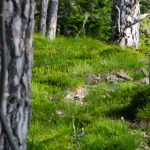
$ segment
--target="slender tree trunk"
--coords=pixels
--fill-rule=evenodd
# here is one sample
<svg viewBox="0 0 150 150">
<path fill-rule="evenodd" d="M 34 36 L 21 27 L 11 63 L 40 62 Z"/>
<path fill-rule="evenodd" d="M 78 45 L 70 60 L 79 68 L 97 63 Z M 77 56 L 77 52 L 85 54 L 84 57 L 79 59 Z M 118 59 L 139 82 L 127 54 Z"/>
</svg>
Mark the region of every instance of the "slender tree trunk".
<svg viewBox="0 0 150 150">
<path fill-rule="evenodd" d="M 137 0 L 113 0 L 112 18 L 112 41 L 113 43 L 117 43 L 121 45 L 122 46 L 132 47 L 137 48 L 139 44 L 139 22 L 140 10 L 139 1 Z"/>
<path fill-rule="evenodd" d="M 41 6 L 40 10 L 41 8 L 40 12 L 40 16 L 39 21 L 38 30 L 44 37 L 46 33 L 46 26 L 47 12 L 48 4 L 48 0 L 41 0 Z"/>
<path fill-rule="evenodd" d="M 7 61 L 5 83 L 4 92 L 4 96 L 5 100 L 3 103 L 3 111 L 8 125 L 13 135 L 13 138 L 19 150 L 26 150 L 27 138 L 27 132 L 29 123 L 30 113 L 30 103 L 29 99 L 30 93 L 31 71 L 32 61 L 32 38 L 34 23 L 34 0 L 24 0 L 20 1 L 16 0 L 9 0 L 5 2 L 5 11 L 3 15 L 5 15 L 5 24 L 7 52 Z M 5 132 L 0 124 L 0 150 L 10 150 L 10 146 L 8 144 L 7 136 L 5 136 Z M 0 55 L 3 48 L 0 42 Z M 0 64 L 0 68 L 2 68 L 1 63 Z"/>
<path fill-rule="evenodd" d="M 59 1 L 57 0 L 51 0 L 49 4 L 49 12 L 48 17 L 49 15 L 48 20 L 48 36 L 51 40 L 55 39 L 56 35 L 57 21 L 58 7 L 59 3 L 58 5 Z"/>
</svg>

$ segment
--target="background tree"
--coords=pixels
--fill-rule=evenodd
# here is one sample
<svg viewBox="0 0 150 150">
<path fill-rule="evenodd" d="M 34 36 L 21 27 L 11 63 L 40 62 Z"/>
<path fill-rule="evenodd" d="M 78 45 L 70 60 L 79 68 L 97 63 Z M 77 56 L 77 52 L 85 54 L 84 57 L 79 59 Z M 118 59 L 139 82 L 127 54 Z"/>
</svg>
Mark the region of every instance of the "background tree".
<svg viewBox="0 0 150 150">
<path fill-rule="evenodd" d="M 38 27 L 38 31 L 44 36 L 46 33 L 46 27 L 47 13 L 48 4 L 48 0 L 41 0 L 40 11 L 39 23 Z"/>
<path fill-rule="evenodd" d="M 30 93 L 31 71 L 32 59 L 32 36 L 34 24 L 34 0 L 28 0 L 20 1 L 14 0 L 5 1 L 5 9 L 1 15 L 1 20 L 4 19 L 0 29 L 1 39 L 0 47 L 1 55 L 0 65 L 1 71 L 1 79 L 4 79 L 3 82 L 1 80 L 1 87 L 4 82 L 4 86 L 1 88 L 1 92 L 3 99 L 1 102 L 1 113 L 3 113 L 5 117 L 4 121 L 1 120 L 0 131 L 0 150 L 10 150 L 10 146 L 14 145 L 18 148 L 12 148 L 19 150 L 25 150 L 27 142 L 27 131 L 29 123 L 30 113 L 30 103 L 29 99 Z M 8 134 L 5 135 L 4 124 L 1 122 L 7 121 L 7 126 L 10 132 L 13 137 L 8 138 Z M 5 49 L 5 53 L 7 58 L 1 57 Z M 0 4 L 2 5 L 2 0 Z M 12 143 L 9 141 L 12 140 Z M 2 13 L 2 6 L 1 11 Z"/>
<path fill-rule="evenodd" d="M 145 14 L 141 15 L 140 12 L 140 6 L 139 1 L 135 0 L 129 0 L 131 1 L 125 0 L 126 1 L 117 0 L 113 0 L 112 17 L 112 42 L 120 44 L 122 46 L 132 47 L 137 48 L 139 45 L 139 30 L 140 24 L 138 23 L 150 14 Z M 142 11 L 144 9 L 143 7 Z"/>
<path fill-rule="evenodd" d="M 61 0 L 60 2 L 59 0 L 59 5 L 58 9 L 57 33 L 66 36 L 74 36 L 76 37 L 81 29 L 82 29 L 85 18 L 86 18 L 86 22 L 84 28 L 85 29 L 80 32 L 79 36 L 91 36 L 100 40 L 108 42 L 110 40 L 111 34 L 111 19 L 112 1 L 108 0 L 103 1 L 99 0 Z M 37 32 L 37 27 L 40 21 L 36 18 L 39 18 L 40 10 L 41 12 L 40 0 L 36 0 L 36 10 L 35 23 L 36 21 L 35 28 Z M 141 12 L 141 13 L 148 12 L 149 10 L 149 1 L 145 0 L 140 0 Z M 148 31 L 149 27 L 149 23 L 144 20 L 144 24 L 142 21 L 141 31 L 142 31 L 140 35 L 142 38 L 145 37 L 145 29 Z M 117 18 L 118 11 L 115 7 L 116 16 Z M 117 43 L 116 40 L 111 40 L 115 43 Z M 50 13 L 51 8 L 48 12 L 48 16 Z M 149 41 L 148 37 L 145 41 Z M 87 15 L 88 17 L 87 19 L 86 17 Z M 146 32 L 146 36 L 147 34 L 148 32 Z"/>
<path fill-rule="evenodd" d="M 126 46 L 133 47 L 137 48 L 139 44 L 139 24 L 140 8 L 139 1 L 133 0 L 128 1 L 128 0 L 123 1 L 119 0 L 113 0 L 112 18 L 112 42 L 117 43 L 118 43 L 122 46 Z"/>
<path fill-rule="evenodd" d="M 48 37 L 53 40 L 54 38 L 55 40 L 56 34 L 57 24 L 57 20 L 58 6 L 59 0 L 51 0 L 49 4 L 49 6 L 48 13 L 49 11 L 48 16 Z"/>
</svg>

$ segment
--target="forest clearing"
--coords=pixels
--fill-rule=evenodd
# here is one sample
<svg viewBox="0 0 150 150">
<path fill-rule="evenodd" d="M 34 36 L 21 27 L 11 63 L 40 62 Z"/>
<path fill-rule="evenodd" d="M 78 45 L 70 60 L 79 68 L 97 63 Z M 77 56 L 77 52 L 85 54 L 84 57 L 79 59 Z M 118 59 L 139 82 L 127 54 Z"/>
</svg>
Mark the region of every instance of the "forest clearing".
<svg viewBox="0 0 150 150">
<path fill-rule="evenodd" d="M 43 38 L 39 35 L 35 35 L 34 40 L 34 50 L 35 48 L 32 87 L 32 92 L 31 96 L 32 102 L 32 119 L 29 131 L 28 144 L 28 148 L 38 150 L 45 149 L 59 149 L 63 150 L 70 149 L 98 150 L 101 149 L 122 150 L 149 149 L 150 132 L 149 128 L 150 124 L 149 120 L 150 116 L 149 97 L 147 92 L 140 94 L 144 91 L 150 91 L 149 86 L 140 80 L 145 78 L 145 74 L 142 72 L 142 68 L 146 70 L 148 58 L 145 54 L 147 47 L 132 52 L 131 49 L 125 49 L 118 46 L 109 45 L 90 38 L 79 38 L 79 39 L 59 37 L 54 41 L 51 41 L 47 38 Z M 104 77 L 110 76 L 113 73 L 118 73 L 122 69 L 133 80 L 120 79 L 104 80 L 100 80 Z M 146 100 L 147 102 L 142 108 L 141 103 Z M 86 132 L 81 136 L 77 135 L 83 132 Z"/>
<path fill-rule="evenodd" d="M 150 0 L 46 0 L 1 0 L 0 3 L 0 150 L 150 150 Z"/>
</svg>

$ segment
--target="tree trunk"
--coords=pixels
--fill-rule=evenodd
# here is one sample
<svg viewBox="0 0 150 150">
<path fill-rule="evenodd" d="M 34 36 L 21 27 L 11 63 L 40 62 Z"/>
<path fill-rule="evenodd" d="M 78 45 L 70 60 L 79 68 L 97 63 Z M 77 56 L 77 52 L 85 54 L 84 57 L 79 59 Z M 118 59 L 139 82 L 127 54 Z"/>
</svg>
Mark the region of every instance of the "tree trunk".
<svg viewBox="0 0 150 150">
<path fill-rule="evenodd" d="M 41 8 L 40 12 L 40 16 L 39 20 L 38 31 L 44 36 L 45 36 L 46 30 L 46 26 L 47 12 L 48 4 L 48 0 L 42 0 L 41 2 L 41 6 L 40 10 Z"/>
<path fill-rule="evenodd" d="M 113 0 L 112 18 L 112 42 L 115 43 L 122 45 L 120 46 L 128 47 L 132 47 L 137 48 L 139 44 L 139 20 L 138 22 L 140 15 L 140 10 L 139 1 L 135 0 Z"/>
<path fill-rule="evenodd" d="M 48 20 L 48 36 L 51 40 L 55 39 L 56 35 L 57 21 L 58 6 L 59 1 L 57 0 L 51 0 L 51 2 L 49 4 L 49 12 L 48 17 L 49 15 Z"/>
<path fill-rule="evenodd" d="M 27 138 L 27 131 L 29 123 L 30 115 L 30 103 L 29 99 L 30 93 L 31 71 L 32 61 L 32 38 L 34 23 L 34 0 L 24 0 L 20 1 L 16 0 L 9 0 L 5 2 L 5 12 L 3 13 L 5 20 L 5 30 L 7 50 L 7 59 L 6 74 L 4 92 L 4 96 L 5 100 L 3 103 L 3 111 L 8 125 L 13 135 L 13 138 L 19 150 L 26 150 Z M 8 144 L 8 140 L 3 129 L 0 124 L 0 150 L 10 150 L 10 146 Z M 0 43 L 0 55 L 2 52 L 2 43 Z M 0 68 L 2 68 L 1 63 L 0 64 Z M 0 62 L 2 62 L 1 58 Z"/>
</svg>

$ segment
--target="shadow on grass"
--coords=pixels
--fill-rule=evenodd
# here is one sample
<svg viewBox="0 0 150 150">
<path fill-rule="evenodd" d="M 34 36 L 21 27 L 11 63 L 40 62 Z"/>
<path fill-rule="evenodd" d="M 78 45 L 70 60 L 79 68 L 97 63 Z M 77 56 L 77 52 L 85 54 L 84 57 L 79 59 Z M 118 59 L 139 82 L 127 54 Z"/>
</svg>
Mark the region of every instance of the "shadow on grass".
<svg viewBox="0 0 150 150">
<path fill-rule="evenodd" d="M 54 142 L 58 143 L 56 144 L 60 143 L 56 140 L 59 139 L 63 139 L 61 138 L 67 134 L 65 133 L 60 133 L 62 134 L 58 134 L 52 137 L 48 137 L 42 140 L 39 139 L 38 142 L 36 142 L 32 139 L 33 140 L 28 140 L 28 150 L 42 150 L 43 149 L 43 145 L 46 145 L 46 148 L 50 149 L 52 146 L 51 146 L 53 143 Z M 60 146 L 59 145 L 55 145 L 58 149 L 58 147 L 56 146 Z"/>
<path fill-rule="evenodd" d="M 143 86 L 139 87 L 137 87 L 137 88 L 134 92 L 134 93 L 131 97 L 131 99 L 129 103 L 130 104 L 126 104 L 110 108 L 109 111 L 106 112 L 106 115 L 110 117 L 117 118 L 121 118 L 122 116 L 126 119 L 130 120 L 139 119 L 145 119 L 145 118 L 146 117 L 142 116 L 143 118 L 139 117 L 140 115 L 140 113 L 147 115 L 148 112 L 150 115 L 150 109 L 146 109 L 149 108 L 146 106 L 150 105 L 150 87 L 146 85 Z M 149 119 L 150 119 L 150 118 L 146 118 Z"/>
<path fill-rule="evenodd" d="M 124 51 L 119 47 L 116 46 L 115 48 L 113 47 L 114 48 L 109 48 L 104 50 L 100 53 L 100 57 L 102 57 L 107 58 L 113 54 L 119 53 Z"/>
</svg>

